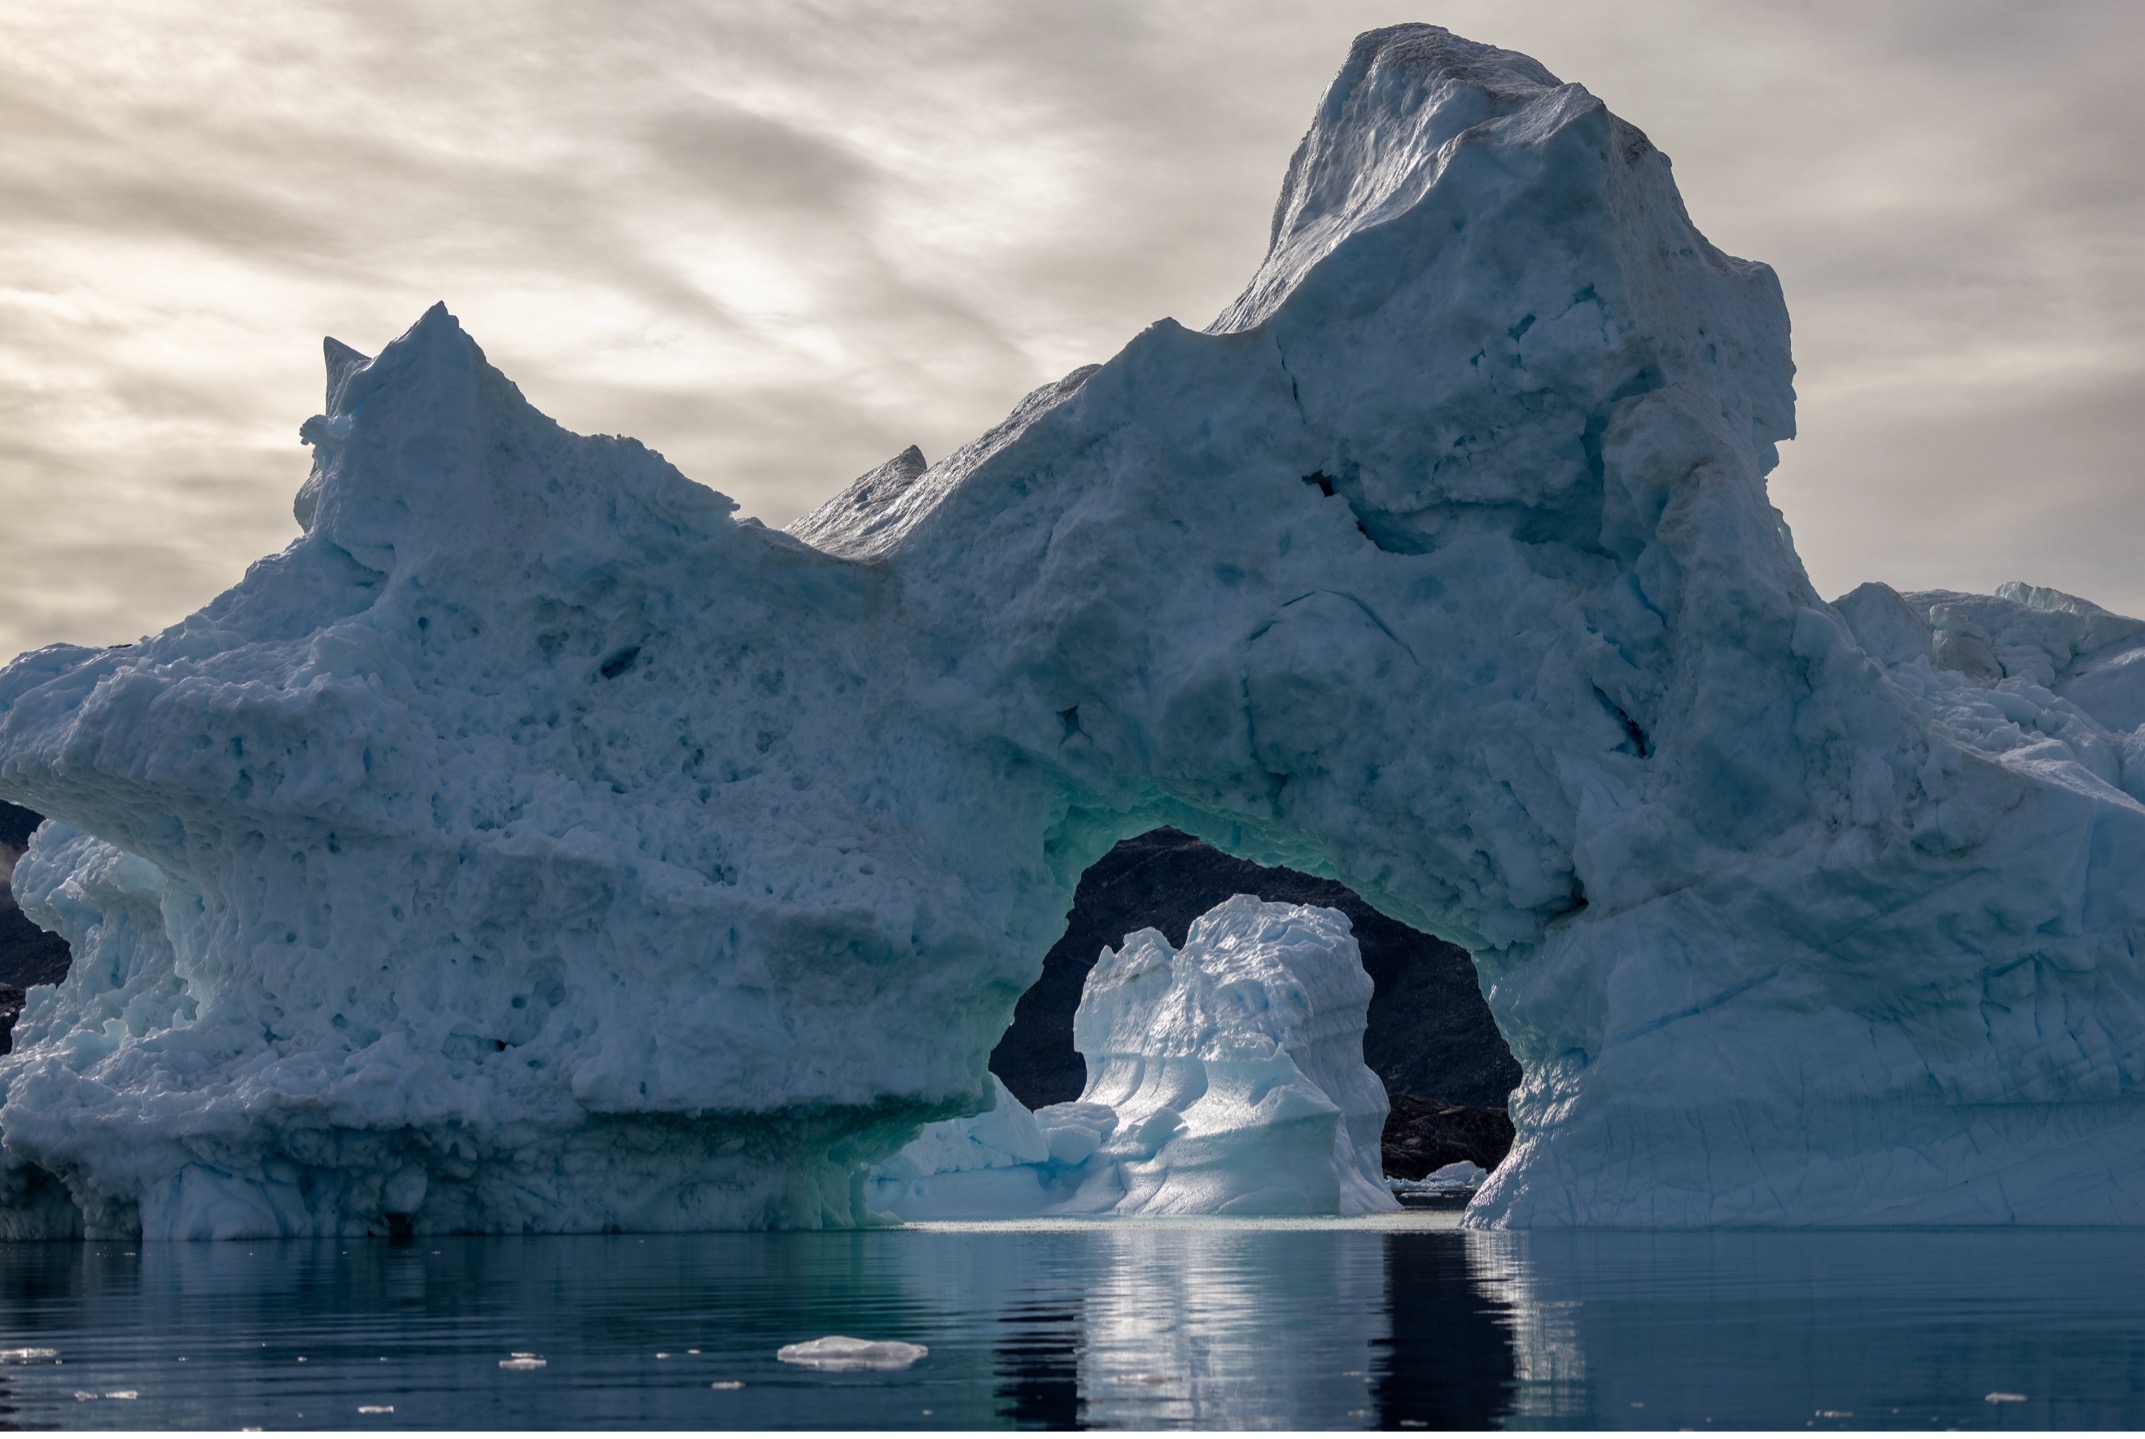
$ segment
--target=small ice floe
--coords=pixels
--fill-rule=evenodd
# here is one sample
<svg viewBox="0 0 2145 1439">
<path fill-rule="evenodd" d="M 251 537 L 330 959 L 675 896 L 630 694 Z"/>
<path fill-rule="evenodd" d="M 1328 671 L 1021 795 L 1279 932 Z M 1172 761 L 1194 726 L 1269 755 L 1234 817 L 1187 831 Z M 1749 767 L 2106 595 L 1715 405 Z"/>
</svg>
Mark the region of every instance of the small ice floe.
<svg viewBox="0 0 2145 1439">
<path fill-rule="evenodd" d="M 390 1405 L 361 1405 L 357 1407 L 357 1412 L 362 1415 L 394 1414 L 396 1406 Z"/>
<path fill-rule="evenodd" d="M 530 1352 L 514 1352 L 510 1358 L 498 1362 L 498 1367 L 503 1370 L 516 1371 L 533 1371 L 546 1367 L 548 1361 Z"/>
<path fill-rule="evenodd" d="M 1998 1391 L 1992 1392 L 1985 1396 L 1985 1402 L 1991 1404 L 2014 1403 L 2026 1402 L 2028 1396 L 2022 1394 Z"/>
<path fill-rule="evenodd" d="M 1477 1190 L 1487 1177 L 1487 1171 L 1470 1161 L 1462 1160 L 1439 1168 L 1419 1179 L 1388 1178 L 1388 1186 L 1395 1195 L 1457 1195 Z"/>
<path fill-rule="evenodd" d="M 41 1348 L 23 1347 L 19 1348 L 0 1349 L 0 1364 L 18 1364 L 33 1363 L 56 1359 L 59 1351 L 53 1348 Z"/>
<path fill-rule="evenodd" d="M 905 1369 L 927 1355 L 928 1347 L 896 1341 L 870 1341 L 838 1335 L 780 1347 L 777 1356 L 779 1361 L 825 1371 L 882 1370 L 887 1371 Z"/>
<path fill-rule="evenodd" d="M 709 1386 L 712 1390 L 729 1391 L 739 1390 L 745 1387 L 743 1381 L 731 1380 L 714 1381 Z"/>
</svg>

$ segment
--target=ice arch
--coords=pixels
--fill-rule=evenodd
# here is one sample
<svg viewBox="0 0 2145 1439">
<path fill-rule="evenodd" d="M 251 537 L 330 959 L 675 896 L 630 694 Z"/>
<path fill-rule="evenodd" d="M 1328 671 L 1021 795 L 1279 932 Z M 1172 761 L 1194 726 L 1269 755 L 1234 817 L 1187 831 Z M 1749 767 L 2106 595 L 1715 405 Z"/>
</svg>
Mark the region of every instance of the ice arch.
<svg viewBox="0 0 2145 1439">
<path fill-rule="evenodd" d="M 1337 877 L 1396 918 L 1467 944 L 1527 1080 L 1513 1102 L 1520 1141 L 1470 1218 L 1499 1225 L 2140 1220 L 2145 1200 L 2140 1006 L 2145 827 L 2124 657 L 2137 627 L 2056 595 L 1914 606 L 1865 592 L 1848 619 L 1812 592 L 1762 482 L 1792 424 L 1786 315 L 1771 271 L 1715 251 L 1685 218 L 1664 157 L 1590 95 L 1523 57 L 1409 26 L 1360 38 L 1290 167 L 1266 264 L 1208 331 L 1158 322 L 1111 360 L 1031 395 L 1005 424 L 939 464 L 893 460 L 786 535 L 762 528 L 631 440 L 570 435 L 532 409 L 441 307 L 371 361 L 334 343 L 297 542 L 199 613 L 134 648 L 38 650 L 0 673 L 0 790 L 53 816 L 15 876 L 25 908 L 76 946 L 67 984 L 33 992 L 0 1075 L 12 1231 L 204 1236 L 366 1230 L 674 1228 L 857 1220 L 857 1175 L 929 1119 L 976 1106 L 989 1054 L 1085 867 L 1118 838 L 1167 822 L 1245 857 Z"/>
</svg>

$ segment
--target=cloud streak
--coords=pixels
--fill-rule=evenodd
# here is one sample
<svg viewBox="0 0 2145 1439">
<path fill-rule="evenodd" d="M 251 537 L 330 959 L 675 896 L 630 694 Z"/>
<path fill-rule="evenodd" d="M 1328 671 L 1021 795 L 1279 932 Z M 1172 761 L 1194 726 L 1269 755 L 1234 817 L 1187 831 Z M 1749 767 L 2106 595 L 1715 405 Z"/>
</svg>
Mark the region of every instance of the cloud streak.
<svg viewBox="0 0 2145 1439">
<path fill-rule="evenodd" d="M 1354 31 L 1396 18 L 1372 4 L 1097 0 L 1091 4 L 649 3 L 601 10 L 559 3 L 305 4 L 241 13 L 195 0 L 58 1 L 0 17 L 0 555 L 13 581 L 0 647 L 123 640 L 178 619 L 295 532 L 287 504 L 307 466 L 295 426 L 318 406 L 318 335 L 330 332 L 371 352 L 441 297 L 537 403 L 575 429 L 634 433 L 771 523 L 785 522 L 912 440 L 934 457 L 984 429 L 1033 385 L 1109 353 L 1161 314 L 1203 325 L 1256 266 L 1285 160 Z M 2023 7 L 1972 0 L 1784 7 L 1454 0 L 1434 18 L 1581 79 L 1671 154 L 1695 219 L 1723 247 L 1776 264 L 1795 314 L 1803 425 L 1774 486 L 1821 589 L 1833 594 L 1866 577 L 1979 587 L 2020 576 L 2144 612 L 2137 461 L 2145 403 L 2145 185 L 2135 161 L 2145 128 L 2129 82 L 2145 55 L 2131 0 Z"/>
</svg>

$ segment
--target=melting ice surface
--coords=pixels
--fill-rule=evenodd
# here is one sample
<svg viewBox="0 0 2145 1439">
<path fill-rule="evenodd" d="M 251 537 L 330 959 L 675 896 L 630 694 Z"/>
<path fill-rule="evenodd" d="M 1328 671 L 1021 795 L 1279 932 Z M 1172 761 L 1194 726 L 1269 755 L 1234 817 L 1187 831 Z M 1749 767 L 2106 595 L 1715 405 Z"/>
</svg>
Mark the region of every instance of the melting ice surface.
<svg viewBox="0 0 2145 1439">
<path fill-rule="evenodd" d="M 910 1219 L 1092 1214 L 1334 1215 L 1371 1213 L 1397 1207 L 1383 1180 L 1380 1141 L 1389 1106 L 1382 1084 L 1363 1062 L 1362 1041 L 1372 990 L 1347 918 L 1337 911 L 1234 896 L 1193 922 L 1181 951 L 1154 929 L 1134 933 L 1090 970 L 1074 1020 L 1074 1043 L 1087 1062 L 1088 1082 L 1079 1099 L 1030 1112 L 999 1082 L 994 1108 L 979 1117 L 936 1123 L 875 1171 L 866 1195 L 874 1208 Z"/>
<path fill-rule="evenodd" d="M 89 1427 L 672 1428 L 1264 1427 L 2137 1428 L 2145 1425 L 2144 1234 L 2118 1231 L 1462 1232 L 1446 1217 L 1409 1214 L 1351 1221 L 1134 1220 L 812 1233 L 249 1242 L 215 1245 L 0 1245 L 0 1425 Z M 813 1370 L 780 1361 L 778 1350 L 834 1334 L 928 1349 L 901 1370 Z"/>
</svg>

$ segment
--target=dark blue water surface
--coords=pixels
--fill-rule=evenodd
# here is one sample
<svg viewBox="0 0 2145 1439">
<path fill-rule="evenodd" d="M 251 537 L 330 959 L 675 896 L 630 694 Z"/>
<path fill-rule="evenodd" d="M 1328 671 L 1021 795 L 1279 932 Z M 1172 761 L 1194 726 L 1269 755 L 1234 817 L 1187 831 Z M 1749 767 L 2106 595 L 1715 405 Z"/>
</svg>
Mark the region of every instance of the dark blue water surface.
<svg viewBox="0 0 2145 1439">
<path fill-rule="evenodd" d="M 0 1351 L 0 1387 L 0 1425 L 92 1427 L 1303 1427 L 2145 1427 L 2145 1234 L 2103 1231 L 1466 1234 L 1446 1215 L 1410 1214 L 1379 1221 L 1306 1223 L 1204 1221 L 924 1227 L 855 1233 L 257 1243 L 0 1245 Z M 778 1362 L 779 1346 L 834 1333 L 927 1345 L 929 1355 L 903 1372 L 826 1374 Z M 503 1369 L 519 1353 L 544 1363 Z"/>
</svg>

